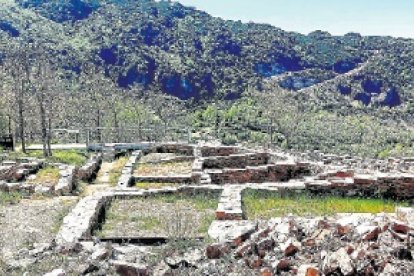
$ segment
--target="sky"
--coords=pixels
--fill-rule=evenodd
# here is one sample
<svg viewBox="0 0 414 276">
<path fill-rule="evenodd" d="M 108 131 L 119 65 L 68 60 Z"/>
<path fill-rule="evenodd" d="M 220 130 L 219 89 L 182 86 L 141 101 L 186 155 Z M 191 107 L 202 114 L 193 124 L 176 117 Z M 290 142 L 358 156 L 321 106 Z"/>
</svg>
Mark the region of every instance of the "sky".
<svg viewBox="0 0 414 276">
<path fill-rule="evenodd" d="M 200 10 L 205 11 L 214 16 L 220 17 L 224 19 L 239 20 L 246 22 L 267 23 L 283 29 L 287 31 L 294 31 L 306 34 L 315 30 L 323 30 L 335 35 L 342 35 L 349 32 L 358 32 L 364 35 L 375 35 L 414 38 L 414 0 L 175 0 L 185 5 L 195 7 Z"/>
</svg>

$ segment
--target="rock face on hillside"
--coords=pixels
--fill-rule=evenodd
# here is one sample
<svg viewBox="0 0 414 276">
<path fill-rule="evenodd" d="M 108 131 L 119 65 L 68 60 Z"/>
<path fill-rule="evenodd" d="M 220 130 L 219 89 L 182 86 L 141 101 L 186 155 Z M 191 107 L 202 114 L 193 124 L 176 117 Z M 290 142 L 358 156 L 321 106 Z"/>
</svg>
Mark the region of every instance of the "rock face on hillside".
<svg viewBox="0 0 414 276">
<path fill-rule="evenodd" d="M 338 37 L 319 31 L 306 35 L 289 33 L 268 25 L 246 24 L 214 18 L 203 12 L 168 1 L 141 0 L 137 1 L 93 0 L 47 1 L 21 0 L 15 1 L 5 0 L 0 9 L 0 40 L 7 45 L 7 40 L 40 41 L 49 41 L 57 63 L 75 77 L 81 73 L 85 64 L 95 64 L 105 71 L 106 75 L 123 88 L 139 85 L 151 90 L 159 90 L 182 99 L 234 99 L 241 96 L 249 84 L 261 89 L 263 78 L 278 77 L 277 84 L 286 89 L 296 91 L 323 83 L 363 67 L 358 73 L 352 74 L 340 82 L 323 86 L 322 100 L 335 103 L 339 101 L 346 103 L 357 101 L 364 105 L 396 107 L 412 99 L 413 62 L 414 42 L 410 40 L 385 37 L 363 37 L 355 33 Z M 6 46 L 1 52 L 6 57 L 8 50 Z M 376 55 L 380 57 L 375 60 L 369 59 Z"/>
</svg>

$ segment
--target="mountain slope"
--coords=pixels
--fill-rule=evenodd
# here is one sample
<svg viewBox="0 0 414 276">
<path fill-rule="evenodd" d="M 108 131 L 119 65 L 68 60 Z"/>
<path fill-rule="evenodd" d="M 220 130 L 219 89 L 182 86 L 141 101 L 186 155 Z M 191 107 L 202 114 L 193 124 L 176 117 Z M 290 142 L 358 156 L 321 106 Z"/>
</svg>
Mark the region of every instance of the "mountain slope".
<svg viewBox="0 0 414 276">
<path fill-rule="evenodd" d="M 55 0 L 51 1 L 37 0 L 1 0 L 0 15 L 0 36 L 3 46 L 3 55 L 7 57 L 7 46 L 20 39 L 24 41 L 34 40 L 49 44 L 54 57 L 75 78 L 86 64 L 93 64 L 105 70 L 107 76 L 124 89 L 138 84 L 149 92 L 159 90 L 182 99 L 193 99 L 197 100 L 212 99 L 230 100 L 238 98 L 249 88 L 263 89 L 263 80 L 277 76 L 276 85 L 292 91 L 293 95 L 303 94 L 304 99 L 315 98 L 323 104 L 336 107 L 347 106 L 352 107 L 356 101 L 372 109 L 403 106 L 405 111 L 414 105 L 413 95 L 414 73 L 411 69 L 414 65 L 414 40 L 385 37 L 365 37 L 352 33 L 339 38 L 320 31 L 306 35 L 287 32 L 269 25 L 257 24 L 246 24 L 214 18 L 203 12 L 167 1 L 140 0 L 136 1 Z"/>
</svg>

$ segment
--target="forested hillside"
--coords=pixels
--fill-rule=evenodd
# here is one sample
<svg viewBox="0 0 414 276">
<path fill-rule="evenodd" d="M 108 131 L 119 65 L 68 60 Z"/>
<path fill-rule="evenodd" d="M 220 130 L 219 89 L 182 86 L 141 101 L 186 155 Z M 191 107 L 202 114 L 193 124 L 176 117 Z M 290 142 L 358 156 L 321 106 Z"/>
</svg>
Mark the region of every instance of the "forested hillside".
<svg viewBox="0 0 414 276">
<path fill-rule="evenodd" d="M 0 56 L 3 72 L 3 113 L 12 112 L 30 114 L 20 122 L 15 118 L 16 125 L 23 124 L 35 129 L 41 128 L 42 122 L 35 119 L 39 102 L 52 121 L 43 123 L 43 129 L 48 124 L 54 127 L 117 126 L 128 125 L 142 117 L 129 110 L 141 110 L 149 116 L 149 122 L 175 118 L 207 111 L 213 101 L 227 110 L 246 101 L 253 101 L 253 106 L 261 102 L 252 91 L 274 94 L 284 91 L 283 98 L 288 98 L 303 114 L 320 114 L 326 112 L 335 116 L 365 116 L 381 125 L 409 122 L 414 110 L 414 40 L 388 37 L 364 37 L 353 32 L 341 37 L 318 30 L 308 35 L 288 32 L 269 25 L 228 21 L 213 17 L 204 12 L 169 1 L 135 0 L 56 0 L 52 1 L 34 0 L 0 0 Z M 168 109 L 160 105 L 165 99 L 180 107 Z M 307 148 L 312 142 L 297 141 Z M 13 84 L 26 78 L 17 89 Z M 182 114 L 171 114 L 174 110 L 187 111 Z M 55 103 L 45 101 L 50 97 L 54 97 Z M 274 108 L 276 104 L 287 105 L 286 103 L 273 103 L 269 108 Z M 16 101 L 16 94 L 26 102 Z M 191 118 L 186 118 L 185 123 L 190 125 Z M 35 68 L 49 68 L 36 72 Z M 237 122 L 246 120 L 243 115 Z M 413 142 L 408 138 L 407 147 Z M 52 88 L 51 80 L 57 81 Z"/>
</svg>

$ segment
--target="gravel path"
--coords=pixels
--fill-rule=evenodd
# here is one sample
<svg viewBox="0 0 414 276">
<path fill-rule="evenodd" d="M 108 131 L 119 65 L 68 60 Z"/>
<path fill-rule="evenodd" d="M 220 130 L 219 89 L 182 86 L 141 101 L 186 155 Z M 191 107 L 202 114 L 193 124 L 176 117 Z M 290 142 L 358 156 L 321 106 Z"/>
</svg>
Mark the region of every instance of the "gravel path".
<svg viewBox="0 0 414 276">
<path fill-rule="evenodd" d="M 110 163 L 108 162 L 106 162 L 102 163 L 101 168 L 99 171 L 96 179 L 95 182 L 99 184 L 105 183 L 109 183 L 110 179 L 109 180 L 110 175 L 110 171 L 111 171 L 115 162 L 115 161 Z"/>
</svg>

